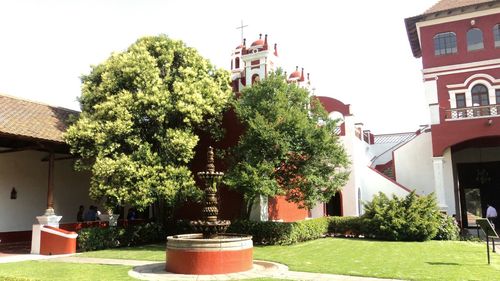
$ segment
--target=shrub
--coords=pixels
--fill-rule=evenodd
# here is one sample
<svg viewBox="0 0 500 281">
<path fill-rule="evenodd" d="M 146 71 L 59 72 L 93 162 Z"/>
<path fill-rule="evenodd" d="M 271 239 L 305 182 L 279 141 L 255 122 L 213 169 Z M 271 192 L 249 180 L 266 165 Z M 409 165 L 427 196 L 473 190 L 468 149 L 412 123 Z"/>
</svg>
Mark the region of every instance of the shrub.
<svg viewBox="0 0 500 281">
<path fill-rule="evenodd" d="M 295 222 L 271 222 L 273 221 L 260 222 L 244 220 L 237 221 L 232 224 L 228 230 L 228 232 L 247 234 L 252 235 L 255 244 L 278 245 L 287 245 L 299 242 L 316 239 L 322 237 L 328 230 L 328 218 L 324 217 L 325 218 L 319 218 Z"/>
<path fill-rule="evenodd" d="M 456 221 L 453 217 L 441 213 L 440 216 L 440 223 L 436 236 L 432 239 L 439 240 L 458 240 L 460 236 L 460 234 L 459 236 L 460 230 Z"/>
<path fill-rule="evenodd" d="M 425 241 L 433 238 L 437 233 L 441 218 L 439 209 L 433 194 L 426 196 L 418 196 L 413 191 L 404 198 L 399 198 L 394 195 L 390 200 L 385 194 L 381 193 L 373 197 L 373 200 L 365 205 L 365 213 L 362 217 L 369 220 L 367 232 L 379 239 L 399 241 Z"/>
<path fill-rule="evenodd" d="M 126 246 L 131 246 L 165 241 L 166 237 L 164 227 L 160 224 L 152 222 L 148 223 L 130 226 L 125 228 L 121 227 L 93 228 L 85 228 L 78 231 L 78 236 L 77 240 L 79 249 L 83 251 L 89 251 Z"/>
<path fill-rule="evenodd" d="M 370 229 L 369 225 L 370 221 L 368 219 L 361 217 L 342 217 L 335 216 L 331 217 L 328 217 L 328 233 L 336 235 L 358 236 L 362 235 L 366 236 L 369 229 Z"/>
<path fill-rule="evenodd" d="M 103 249 L 112 248 L 120 246 L 120 243 L 118 237 L 124 234 L 125 230 L 121 228 L 110 227 L 106 228 L 92 227 L 94 228 L 85 228 L 78 231 L 78 235 L 77 240 L 79 249 L 83 251 L 90 251 Z"/>
</svg>

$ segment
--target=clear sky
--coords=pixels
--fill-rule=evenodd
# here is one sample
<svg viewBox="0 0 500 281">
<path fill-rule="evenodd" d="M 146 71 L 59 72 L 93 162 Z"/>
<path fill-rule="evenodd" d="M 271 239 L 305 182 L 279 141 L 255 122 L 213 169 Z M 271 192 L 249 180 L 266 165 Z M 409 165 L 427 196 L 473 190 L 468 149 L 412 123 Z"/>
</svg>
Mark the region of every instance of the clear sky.
<svg viewBox="0 0 500 281">
<path fill-rule="evenodd" d="M 358 122 L 362 122 L 375 133 L 414 131 L 421 124 L 429 124 L 428 109 L 424 99 L 420 60 L 412 56 L 404 25 L 404 18 L 421 14 L 438 0 L 386 0 L 330 1 L 320 0 L 298 1 L 283 1 L 256 0 L 248 1 L 222 0 L 217 1 L 189 0 L 170 1 L 134 0 L 73 0 L 69 1 L 21 0 L 0 0 L 0 93 L 73 109 L 80 108 L 76 99 L 80 94 L 80 76 L 89 72 L 91 66 L 103 61 L 113 52 L 124 50 L 140 36 L 163 34 L 182 40 L 196 49 L 218 67 L 229 69 L 231 52 L 240 42 L 240 31 L 236 29 L 242 19 L 248 26 L 243 32 L 248 44 L 257 39 L 259 33 L 268 34 L 270 43 L 277 43 L 282 67 L 290 73 L 297 65 L 310 72 L 316 95 L 330 96 L 350 104 Z"/>
</svg>

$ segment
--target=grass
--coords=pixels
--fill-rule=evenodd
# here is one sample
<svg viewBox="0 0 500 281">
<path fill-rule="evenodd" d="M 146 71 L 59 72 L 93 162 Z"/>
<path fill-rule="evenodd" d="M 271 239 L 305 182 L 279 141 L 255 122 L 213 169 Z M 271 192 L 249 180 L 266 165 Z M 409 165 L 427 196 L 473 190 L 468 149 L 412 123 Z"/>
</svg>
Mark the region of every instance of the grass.
<svg viewBox="0 0 500 281">
<path fill-rule="evenodd" d="M 90 281 L 102 281 L 125 280 L 138 280 L 128 276 L 128 271 L 132 268 L 128 266 L 112 265 L 82 264 L 66 263 L 43 261 L 27 261 L 23 262 L 5 263 L 0 264 L 0 280 L 11 281 L 34 281 L 65 281 L 69 280 Z"/>
<path fill-rule="evenodd" d="M 263 259 L 275 261 L 287 264 L 291 270 L 387 278 L 392 278 L 410 280 L 500 280 L 500 255 L 492 254 L 492 264 L 487 266 L 485 243 L 450 241 L 406 242 L 388 242 L 348 239 L 321 239 L 285 247 L 273 246 L 256 248 L 254 256 L 257 259 Z"/>
<path fill-rule="evenodd" d="M 112 265 L 82 264 L 43 261 L 27 261 L 25 262 L 5 263 L 0 265 L 0 281 L 65 281 L 69 280 L 88 281 L 115 281 L 138 280 L 128 276 L 128 271 L 132 268 L 128 266 Z M 286 281 L 284 279 L 256 278 L 258 279 L 246 279 L 246 281 Z"/>
<path fill-rule="evenodd" d="M 500 254 L 491 254 L 492 265 L 487 265 L 485 243 L 452 241 L 406 242 L 387 242 L 353 239 L 326 238 L 287 246 L 259 246 L 254 248 L 254 258 L 279 262 L 288 265 L 290 270 L 386 278 L 392 278 L 408 280 L 500 280 Z M 42 261 L 32 261 L 15 263 L 0 264 L 0 280 L 18 281 L 23 280 L 114 280 L 132 280 L 127 273 L 130 267 L 126 266 L 97 265 L 93 264 L 76 264 Z M 140 247 L 115 249 L 83 253 L 83 257 L 147 260 L 156 262 L 165 260 L 165 243 Z M 277 279 L 260 278 L 247 280 L 258 281 L 276 281 Z"/>
<path fill-rule="evenodd" d="M 492 264 L 487 266 L 485 243 L 452 241 L 406 242 L 387 242 L 353 239 L 326 238 L 297 244 L 290 246 L 277 246 L 255 247 L 254 252 L 255 259 L 276 261 L 288 265 L 290 270 L 386 278 L 393 278 L 411 280 L 500 280 L 500 255 L 492 253 Z M 165 260 L 165 244 L 140 247 L 108 250 L 85 253 L 81 256 L 107 258 L 116 258 L 161 261 Z"/>
</svg>

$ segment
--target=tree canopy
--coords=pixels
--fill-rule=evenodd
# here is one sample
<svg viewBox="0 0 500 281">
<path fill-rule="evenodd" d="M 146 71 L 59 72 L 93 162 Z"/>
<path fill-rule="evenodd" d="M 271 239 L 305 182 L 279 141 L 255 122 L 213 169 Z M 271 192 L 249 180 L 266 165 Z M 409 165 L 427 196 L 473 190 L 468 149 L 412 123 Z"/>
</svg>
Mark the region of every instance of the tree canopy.
<svg viewBox="0 0 500 281">
<path fill-rule="evenodd" d="M 232 164 L 225 180 L 226 184 L 243 192 L 248 212 L 252 203 L 259 195 L 269 196 L 286 195 L 287 201 L 296 202 L 302 207 L 313 207 L 318 201 L 327 202 L 348 180 L 348 157 L 334 132 L 337 121 L 329 119 L 326 112 L 318 100 L 310 97 L 308 91 L 292 83 L 287 83 L 284 76 L 279 71 L 250 87 L 244 89 L 241 96 L 234 104 L 236 113 L 246 130 L 230 154 Z"/>
<path fill-rule="evenodd" d="M 82 111 L 78 119 L 66 132 L 65 139 L 71 148 L 71 152 L 81 157 L 76 164 L 77 168 L 91 171 L 90 197 L 94 199 L 105 198 L 110 206 L 128 203 L 141 209 L 160 199 L 172 203 L 181 198 L 198 194 L 188 164 L 194 156 L 194 149 L 200 139 L 194 132 L 198 129 L 215 128 L 223 110 L 232 96 L 228 72 L 214 67 L 193 48 L 186 47 L 184 43 L 161 36 L 145 37 L 138 40 L 125 51 L 113 54 L 104 62 L 92 68 L 91 73 L 82 77 L 82 93 L 79 99 Z"/>
</svg>

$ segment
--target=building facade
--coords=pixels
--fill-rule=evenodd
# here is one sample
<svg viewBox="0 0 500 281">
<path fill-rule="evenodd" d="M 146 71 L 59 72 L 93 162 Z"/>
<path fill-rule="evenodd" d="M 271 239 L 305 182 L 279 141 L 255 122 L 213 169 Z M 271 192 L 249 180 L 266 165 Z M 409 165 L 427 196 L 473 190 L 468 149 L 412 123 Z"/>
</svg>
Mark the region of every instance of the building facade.
<svg viewBox="0 0 500 281">
<path fill-rule="evenodd" d="M 421 58 L 425 94 L 430 111 L 431 123 L 429 136 L 422 143 L 421 151 L 425 151 L 425 159 L 417 159 L 417 163 L 433 174 L 433 181 L 430 177 L 424 185 L 433 186 L 440 205 L 443 210 L 456 216 L 464 227 L 475 225 L 475 217 L 483 217 L 487 203 L 500 207 L 500 120 L 500 23 L 500 3 L 496 1 L 473 0 L 461 1 L 441 0 L 423 14 L 405 20 L 408 36 L 413 54 L 417 58 Z"/>
</svg>

